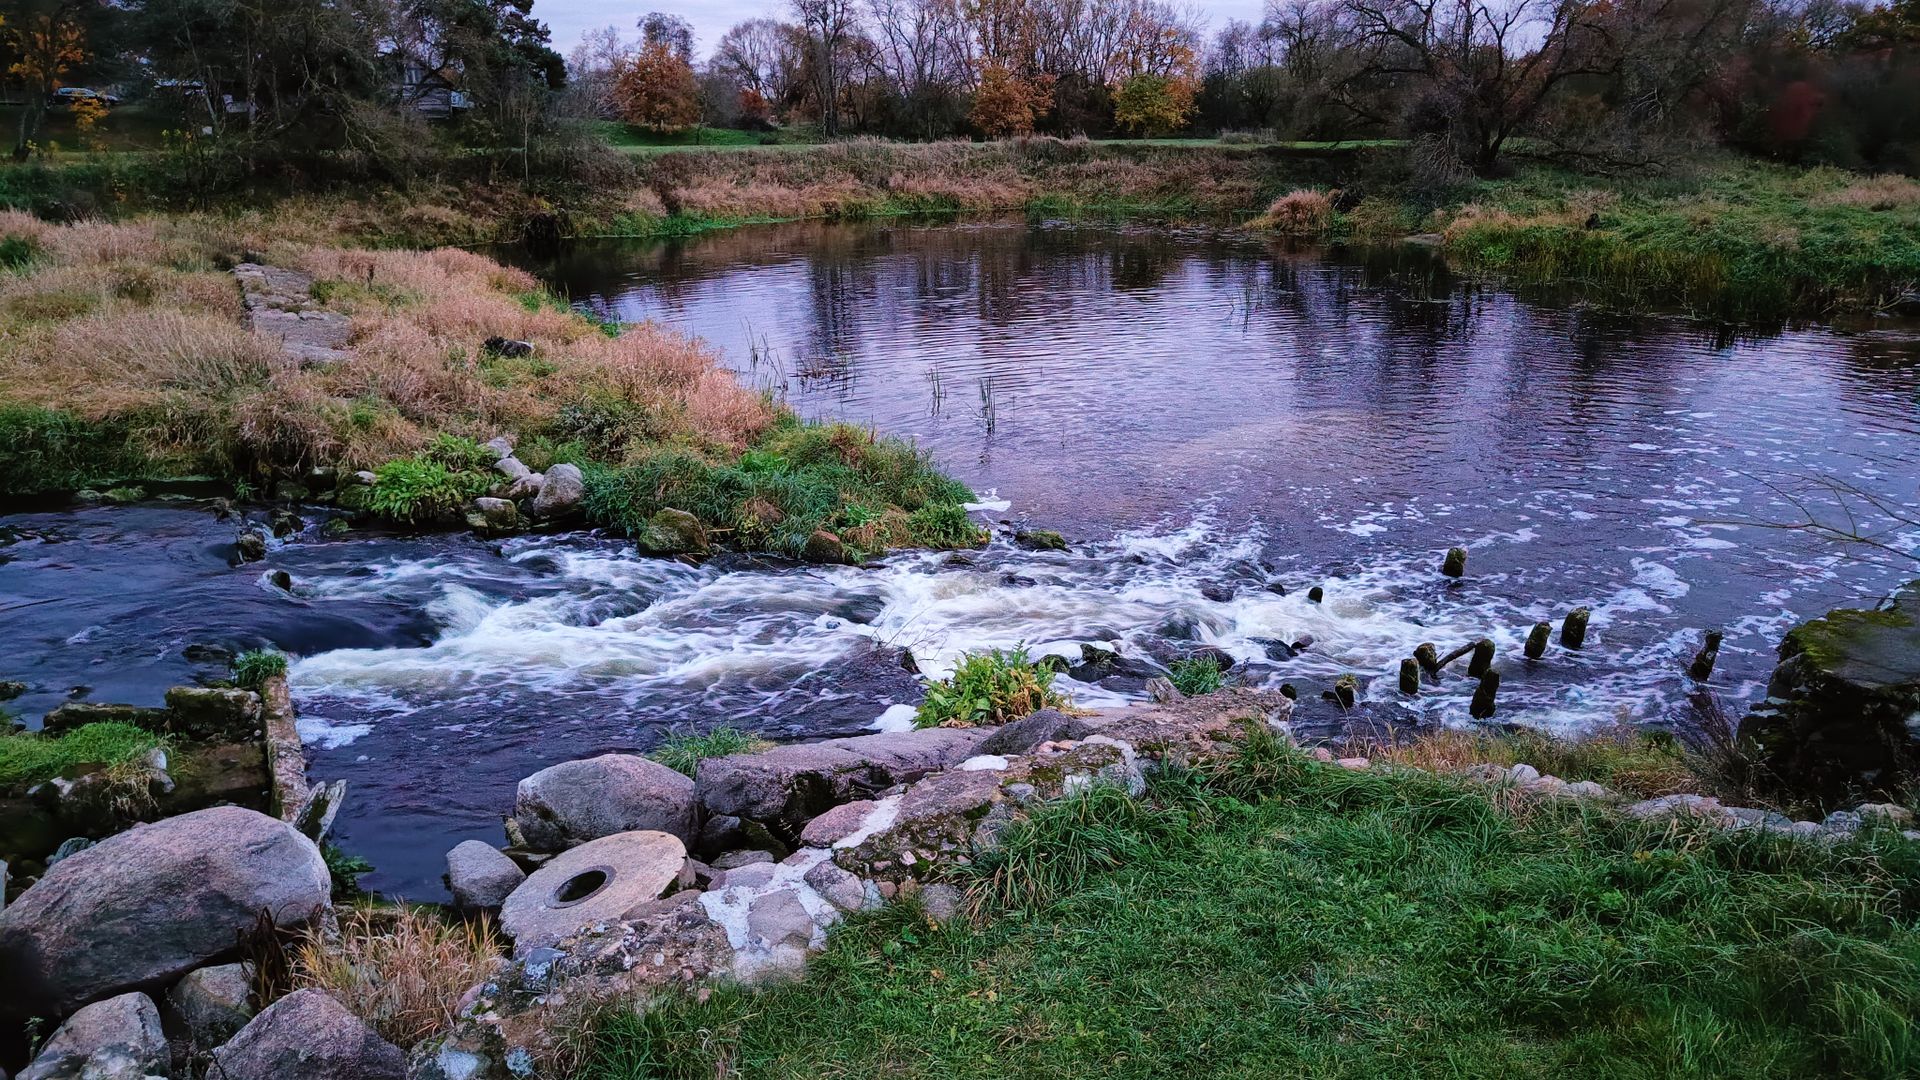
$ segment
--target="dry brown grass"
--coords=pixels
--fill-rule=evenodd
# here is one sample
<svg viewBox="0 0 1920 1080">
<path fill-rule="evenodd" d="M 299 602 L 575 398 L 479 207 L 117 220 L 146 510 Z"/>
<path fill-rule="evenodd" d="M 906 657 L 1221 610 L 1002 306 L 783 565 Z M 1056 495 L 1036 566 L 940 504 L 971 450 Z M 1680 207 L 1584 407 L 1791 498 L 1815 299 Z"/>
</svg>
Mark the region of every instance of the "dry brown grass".
<svg viewBox="0 0 1920 1080">
<path fill-rule="evenodd" d="M 1814 202 L 1824 205 L 1847 206 L 1871 210 L 1890 210 L 1920 205 L 1920 181 L 1899 174 L 1881 174 L 1857 180 L 1841 188 L 1820 193 L 1814 197 Z"/>
<path fill-rule="evenodd" d="M 1296 189 L 1273 201 L 1262 216 L 1251 223 L 1255 227 L 1291 235 L 1319 235 L 1330 231 L 1334 221 L 1334 210 L 1332 200 L 1325 192 L 1308 189 Z"/>
<path fill-rule="evenodd" d="M 315 929 L 294 949 L 292 989 L 315 988 L 327 991 L 396 1045 L 406 1049 L 452 1025 L 460 1000 L 467 990 L 490 977 L 502 961 L 502 942 L 488 921 L 453 923 L 423 909 L 378 907 L 364 903 L 341 911 L 337 938 Z"/>
<path fill-rule="evenodd" d="M 327 465 L 366 469 L 417 450 L 443 431 L 484 441 L 496 435 L 541 436 L 568 403 L 601 400 L 643 420 L 646 438 L 702 449 L 738 450 L 775 420 L 774 408 L 731 376 L 706 347 L 655 325 L 630 326 L 617 338 L 545 297 L 534 277 L 465 250 L 373 250 L 307 242 L 327 219 L 265 236 L 253 230 L 275 218 L 213 219 L 195 216 L 59 226 L 8 213 L 0 216 L 0 234 L 26 237 L 38 253 L 26 270 L 0 273 L 0 402 L 59 410 L 89 421 L 119 423 L 158 466 L 186 471 Z M 312 274 L 325 308 L 350 316 L 353 328 L 350 361 L 305 368 L 245 328 L 238 289 L 224 265 L 253 255 Z M 506 365 L 484 353 L 483 341 L 496 336 L 533 342 L 534 360 Z"/>
</svg>

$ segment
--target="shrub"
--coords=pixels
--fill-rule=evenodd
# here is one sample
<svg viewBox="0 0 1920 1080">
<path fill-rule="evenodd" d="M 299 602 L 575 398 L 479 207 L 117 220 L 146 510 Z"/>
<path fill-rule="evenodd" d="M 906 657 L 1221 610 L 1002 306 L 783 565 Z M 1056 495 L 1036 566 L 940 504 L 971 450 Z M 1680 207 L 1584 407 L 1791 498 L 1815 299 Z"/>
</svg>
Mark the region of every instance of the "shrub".
<svg viewBox="0 0 1920 1080">
<path fill-rule="evenodd" d="M 288 669 L 288 658 L 283 654 L 271 649 L 248 650 L 238 655 L 232 663 L 233 680 L 236 685 L 248 689 L 258 690 L 268 679 L 285 675 Z"/>
<path fill-rule="evenodd" d="M 35 732 L 11 732 L 0 734 L 0 784 L 32 783 L 55 778 L 82 766 L 113 767 L 131 762 L 163 742 L 158 735 L 127 724 L 104 722 L 84 725 L 63 735 L 50 736 Z"/>
<path fill-rule="evenodd" d="M 90 423 L 65 412 L 28 406 L 0 404 L 0 493 L 21 494 L 77 490 L 101 482 L 143 473 L 148 463 L 146 457 L 130 445 L 123 427 L 109 423 Z"/>
<path fill-rule="evenodd" d="M 773 745 L 758 736 L 728 727 L 721 727 L 702 734 L 687 733 L 671 735 L 650 753 L 648 757 L 690 777 L 695 775 L 699 762 L 705 758 L 757 752 Z"/>
<path fill-rule="evenodd" d="M 295 948 L 293 978 L 295 988 L 316 988 L 328 992 L 392 1043 L 406 1049 L 453 1024 L 463 993 L 492 974 L 500 961 L 501 943 L 488 919 L 452 924 L 424 908 L 384 908 L 361 902 L 341 913 L 337 937 L 316 928 Z"/>
<path fill-rule="evenodd" d="M 994 649 L 984 653 L 964 655 L 951 678 L 936 681 L 927 686 L 927 695 L 916 715 L 915 727 L 964 727 L 1003 724 L 1044 708 L 1062 706 L 1067 700 L 1051 687 L 1056 674 L 1051 668 L 1036 666 L 1023 646 L 1010 650 Z"/>
<path fill-rule="evenodd" d="M 30 238 L 12 235 L 0 236 L 0 270 L 13 270 L 23 268 L 33 260 L 38 251 L 37 247 Z"/>
<path fill-rule="evenodd" d="M 429 453 L 392 461 L 377 468 L 367 508 L 380 516 L 394 521 L 415 524 L 444 520 L 453 516 L 471 499 L 485 492 L 490 485 L 490 477 L 476 471 L 453 469 Z"/>
<path fill-rule="evenodd" d="M 1224 675 L 1216 659 L 1210 656 L 1202 656 L 1179 660 L 1173 663 L 1170 670 L 1170 680 L 1176 689 L 1188 696 L 1196 696 L 1217 692 L 1224 684 Z"/>
<path fill-rule="evenodd" d="M 1280 197 L 1270 204 L 1265 214 L 1253 222 L 1254 226 L 1292 235 L 1318 235 L 1330 231 L 1334 220 L 1333 204 L 1325 192 L 1307 189 L 1297 189 Z"/>
</svg>

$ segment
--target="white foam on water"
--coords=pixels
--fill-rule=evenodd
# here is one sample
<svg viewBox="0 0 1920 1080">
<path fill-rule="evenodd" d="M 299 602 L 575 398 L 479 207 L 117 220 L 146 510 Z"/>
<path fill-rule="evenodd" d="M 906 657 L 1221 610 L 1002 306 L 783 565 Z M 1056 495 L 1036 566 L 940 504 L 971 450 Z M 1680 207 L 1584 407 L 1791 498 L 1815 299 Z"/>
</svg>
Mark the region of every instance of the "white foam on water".
<svg viewBox="0 0 1920 1080">
<path fill-rule="evenodd" d="M 892 704 L 870 724 L 871 729 L 880 732 L 897 732 L 913 730 L 918 711 L 917 706 L 902 704 Z"/>
</svg>

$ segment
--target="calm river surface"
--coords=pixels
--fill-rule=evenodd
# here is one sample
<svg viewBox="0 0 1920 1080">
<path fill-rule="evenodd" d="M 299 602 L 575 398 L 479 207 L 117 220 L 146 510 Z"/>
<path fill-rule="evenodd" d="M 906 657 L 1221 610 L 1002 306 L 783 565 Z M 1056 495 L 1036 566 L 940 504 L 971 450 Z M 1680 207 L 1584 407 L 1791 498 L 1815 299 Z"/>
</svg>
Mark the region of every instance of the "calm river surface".
<svg viewBox="0 0 1920 1080">
<path fill-rule="evenodd" d="M 582 534 L 486 544 L 469 538 L 293 538 L 263 565 L 294 574 L 292 596 L 265 585 L 263 566 L 229 567 L 232 527 L 187 504 L 0 516 L 0 610 L 11 617 L 6 676 L 34 684 L 23 711 L 36 715 L 84 683 L 98 700 L 156 700 L 164 686 L 212 672 L 182 656 L 187 644 L 277 644 L 299 656 L 292 673 L 317 776 L 351 782 L 339 842 L 376 863 L 367 885 L 419 898 L 439 896 L 440 854 L 463 838 L 497 841 L 518 778 L 555 760 L 653 745 L 665 731 L 730 723 L 785 738 L 866 730 L 902 695 L 900 677 L 857 662 L 871 640 L 909 646 L 936 673 L 963 650 L 1022 643 L 1076 654 L 1080 642 L 1117 642 L 1159 656 L 1202 641 L 1230 650 L 1253 682 L 1295 681 L 1308 699 L 1347 670 L 1375 680 L 1362 695 L 1407 721 L 1464 724 L 1469 682 L 1461 678 L 1400 704 L 1391 675 L 1416 644 L 1495 639 L 1505 677 L 1498 719 L 1571 731 L 1617 720 L 1677 724 L 1695 687 L 1682 672 L 1704 628 L 1729 631 L 1712 690 L 1733 705 L 1758 695 L 1782 627 L 1837 605 L 1869 602 L 1914 571 L 1774 526 L 1837 516 L 1834 483 L 1912 508 L 1920 469 L 1920 327 L 1892 322 L 1731 338 L 1677 318 L 1612 316 L 1456 282 L 1415 251 L 1374 257 L 1304 252 L 1215 231 L 1046 227 L 1022 223 L 768 227 L 671 243 L 591 242 L 534 268 L 581 305 L 623 320 L 653 319 L 702 337 L 731 365 L 808 416 L 848 419 L 916 440 L 982 494 L 983 516 L 1063 531 L 1073 550 L 1035 555 L 998 542 L 968 567 L 914 554 L 865 568 L 791 568 L 731 557 L 699 567 L 635 557 L 625 543 Z M 1528 627 L 1581 604 L 1595 611 L 1589 648 L 1530 665 L 1517 656 Z M 1854 498 L 1859 526 L 1904 551 L 1920 542 Z M 1471 550 L 1468 578 L 1450 585 L 1436 567 L 1449 545 Z M 1113 701 L 1126 689 L 1066 684 L 1083 702 Z"/>
</svg>

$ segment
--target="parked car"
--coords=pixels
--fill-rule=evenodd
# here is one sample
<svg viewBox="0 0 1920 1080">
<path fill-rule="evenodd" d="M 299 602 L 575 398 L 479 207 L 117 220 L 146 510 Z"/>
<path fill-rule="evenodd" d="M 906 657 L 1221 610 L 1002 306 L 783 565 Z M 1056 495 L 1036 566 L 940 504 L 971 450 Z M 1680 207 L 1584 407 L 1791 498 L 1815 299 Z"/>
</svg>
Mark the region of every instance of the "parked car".
<svg viewBox="0 0 1920 1080">
<path fill-rule="evenodd" d="M 61 87 L 54 92 L 52 104 L 69 104 L 81 100 L 97 100 L 110 107 L 118 105 L 121 100 L 117 95 L 84 87 Z"/>
</svg>

